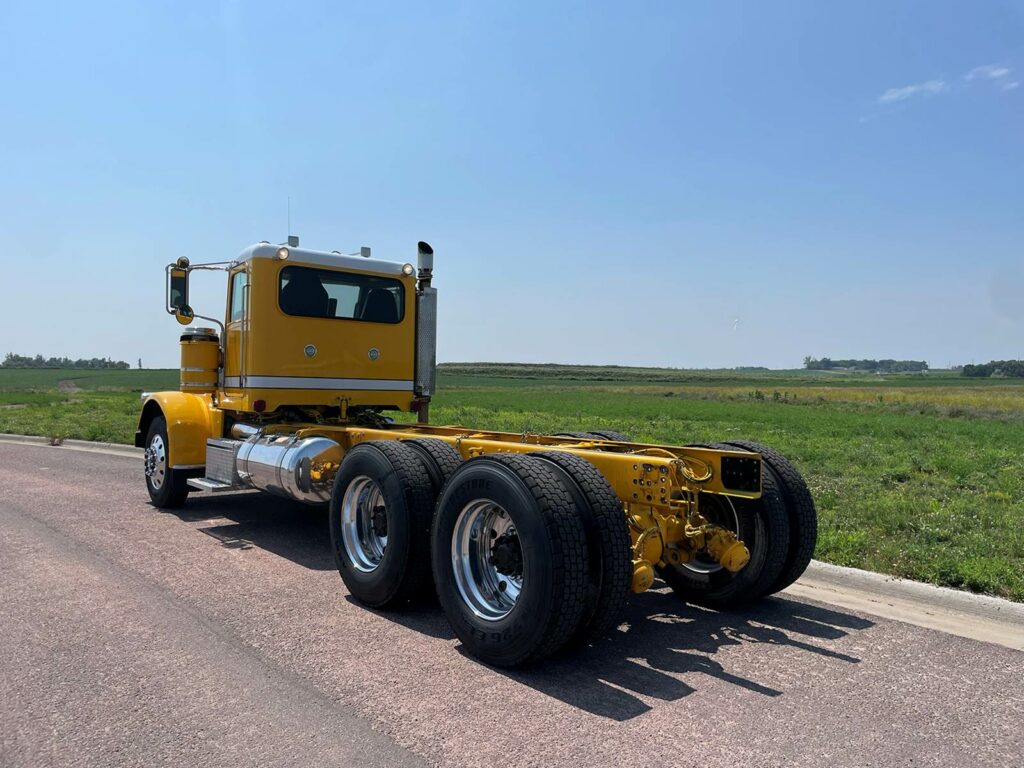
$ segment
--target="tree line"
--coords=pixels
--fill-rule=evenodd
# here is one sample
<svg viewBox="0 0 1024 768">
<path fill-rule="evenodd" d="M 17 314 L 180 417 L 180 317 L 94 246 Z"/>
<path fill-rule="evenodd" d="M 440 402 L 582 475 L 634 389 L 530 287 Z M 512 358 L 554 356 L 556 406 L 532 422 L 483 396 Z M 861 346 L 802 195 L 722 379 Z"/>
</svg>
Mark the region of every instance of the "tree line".
<svg viewBox="0 0 1024 768">
<path fill-rule="evenodd" d="M 809 356 L 804 358 L 804 367 L 808 370 L 835 370 L 839 369 L 870 372 L 887 373 L 923 372 L 929 369 L 928 362 L 922 361 L 884 359 L 880 360 L 866 359 L 843 359 L 833 360 L 827 357 L 818 359 Z"/>
<path fill-rule="evenodd" d="M 109 358 L 73 359 L 65 357 L 55 357 L 45 358 L 39 354 L 33 357 L 17 355 L 12 353 L 8 353 L 0 366 L 4 368 L 63 368 L 86 369 L 127 369 L 131 367 L 126 361 L 116 361 Z"/>
<path fill-rule="evenodd" d="M 1003 360 L 1001 361 L 992 361 L 982 364 L 967 364 L 962 367 L 961 374 L 968 377 L 1001 377 L 1024 378 L 1024 360 Z"/>
</svg>

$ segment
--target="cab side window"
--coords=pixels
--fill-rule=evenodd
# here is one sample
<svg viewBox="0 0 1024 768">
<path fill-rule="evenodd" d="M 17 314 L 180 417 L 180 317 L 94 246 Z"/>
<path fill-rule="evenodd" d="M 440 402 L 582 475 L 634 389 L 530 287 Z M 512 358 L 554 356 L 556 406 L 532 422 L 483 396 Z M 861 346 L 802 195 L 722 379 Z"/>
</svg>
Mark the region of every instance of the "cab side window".
<svg viewBox="0 0 1024 768">
<path fill-rule="evenodd" d="M 241 320 L 243 316 L 245 296 L 245 289 L 248 283 L 246 271 L 240 271 L 232 275 L 231 284 L 231 296 L 229 320 L 234 321 Z"/>
</svg>

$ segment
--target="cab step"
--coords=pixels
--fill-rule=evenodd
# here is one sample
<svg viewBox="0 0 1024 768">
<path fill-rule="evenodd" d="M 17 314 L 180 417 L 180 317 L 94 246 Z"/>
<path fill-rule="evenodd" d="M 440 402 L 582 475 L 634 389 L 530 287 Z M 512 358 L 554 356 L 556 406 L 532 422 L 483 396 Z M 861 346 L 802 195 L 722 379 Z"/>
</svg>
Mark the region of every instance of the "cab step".
<svg viewBox="0 0 1024 768">
<path fill-rule="evenodd" d="M 187 484 L 192 488 L 213 493 L 244 490 L 244 486 L 225 483 L 219 480 L 207 477 L 200 478 L 191 478 L 187 480 Z"/>
</svg>

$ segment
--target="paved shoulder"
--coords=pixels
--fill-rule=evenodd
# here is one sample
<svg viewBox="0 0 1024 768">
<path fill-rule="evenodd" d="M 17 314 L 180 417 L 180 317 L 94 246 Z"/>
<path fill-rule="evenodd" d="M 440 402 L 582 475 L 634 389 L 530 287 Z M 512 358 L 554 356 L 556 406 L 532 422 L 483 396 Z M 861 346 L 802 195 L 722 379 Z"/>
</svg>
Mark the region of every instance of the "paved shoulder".
<svg viewBox="0 0 1024 768">
<path fill-rule="evenodd" d="M 395 765 L 416 761 L 411 752 L 436 765 L 581 766 L 737 764 L 793 766 L 1020 765 L 1024 747 L 1024 653 L 784 593 L 748 610 L 724 613 L 687 606 L 662 589 L 636 596 L 610 640 L 535 669 L 510 673 L 489 668 L 464 655 L 438 608 L 380 614 L 350 602 L 333 565 L 324 511 L 260 495 L 195 497 L 178 513 L 161 513 L 149 506 L 137 459 L 41 447 L 0 445 L 0 731 L 5 745 L 0 764 Z"/>
<path fill-rule="evenodd" d="M 422 762 L 299 676 L 272 663 L 170 592 L 114 564 L 63 534 L 6 503 L 0 506 L 0 560 L 4 565 L 0 623 L 3 675 L 0 690 L 0 765 L 19 765 L 296 765 L 414 766 Z"/>
</svg>

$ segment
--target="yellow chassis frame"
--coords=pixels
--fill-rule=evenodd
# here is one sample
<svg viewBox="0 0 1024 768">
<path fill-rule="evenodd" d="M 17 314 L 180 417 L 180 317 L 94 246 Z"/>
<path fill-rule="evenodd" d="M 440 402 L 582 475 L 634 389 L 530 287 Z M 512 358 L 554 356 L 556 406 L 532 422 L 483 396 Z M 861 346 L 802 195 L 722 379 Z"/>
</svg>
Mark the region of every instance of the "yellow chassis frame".
<svg viewBox="0 0 1024 768">
<path fill-rule="evenodd" d="M 752 499 L 760 498 L 760 454 L 752 452 L 558 437 L 533 433 L 512 433 L 420 424 L 398 424 L 381 429 L 347 423 L 319 424 L 273 423 L 262 428 L 265 434 L 293 434 L 297 437 L 324 436 L 336 441 L 345 452 L 362 442 L 430 437 L 449 443 L 465 459 L 501 452 L 527 453 L 553 449 L 580 456 L 597 468 L 622 503 L 632 538 L 633 590 L 641 593 L 652 585 L 656 567 L 683 564 L 705 552 L 729 571 L 739 571 L 749 559 L 749 551 L 733 532 L 713 524 L 700 513 L 700 495 L 709 494 Z M 206 438 L 225 435 L 223 411 L 209 394 L 170 392 L 146 393 L 136 444 L 141 446 L 149 421 L 162 414 L 167 422 L 171 468 L 199 472 L 205 463 Z M 729 458 L 747 460 L 756 487 L 746 489 L 728 488 L 723 482 L 722 462 Z M 329 480 L 337 469 L 336 463 L 311 467 L 316 479 Z"/>
<path fill-rule="evenodd" d="M 526 432 L 521 434 L 404 423 L 387 429 L 348 425 L 301 425 L 275 424 L 266 426 L 265 434 L 284 433 L 302 437 L 325 436 L 339 443 L 345 452 L 362 442 L 430 437 L 449 443 L 465 459 L 501 452 L 529 453 L 544 450 L 556 450 L 577 455 L 591 463 L 604 476 L 623 505 L 632 536 L 633 590 L 640 593 L 652 586 L 656 567 L 685 564 L 703 550 L 730 572 L 738 571 L 748 563 L 749 551 L 733 532 L 711 523 L 699 513 L 699 495 L 706 493 L 750 499 L 760 498 L 760 490 L 739 490 L 726 487 L 722 481 L 722 459 L 731 458 L 761 462 L 761 454 L 751 452 L 558 437 Z M 329 477 L 338 467 L 327 465 L 312 468 L 315 477 Z"/>
</svg>

